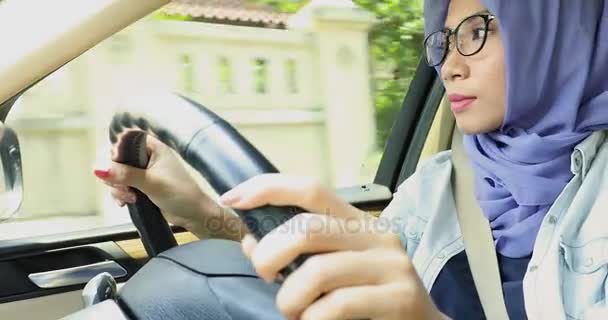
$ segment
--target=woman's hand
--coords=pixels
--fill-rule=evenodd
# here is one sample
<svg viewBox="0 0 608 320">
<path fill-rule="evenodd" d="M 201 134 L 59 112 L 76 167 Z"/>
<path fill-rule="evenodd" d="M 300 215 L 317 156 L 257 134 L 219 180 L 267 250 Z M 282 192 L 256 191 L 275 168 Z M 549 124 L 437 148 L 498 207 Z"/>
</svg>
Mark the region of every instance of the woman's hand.
<svg viewBox="0 0 608 320">
<path fill-rule="evenodd" d="M 95 175 L 111 188 L 111 194 L 120 206 L 137 201 L 135 195 L 129 187 L 137 188 L 148 196 L 152 202 L 158 206 L 166 220 L 172 224 L 186 228 L 200 238 L 216 237 L 240 240 L 247 230 L 242 223 L 230 211 L 220 206 L 201 190 L 199 186 L 187 170 L 177 154 L 173 150 L 148 133 L 147 138 L 147 151 L 150 157 L 148 169 L 139 169 L 112 161 L 109 168 L 99 168 L 95 170 Z M 116 160 L 116 154 L 117 146 L 120 142 L 120 135 L 112 151 L 112 160 Z"/>
<path fill-rule="evenodd" d="M 251 236 L 243 238 L 243 248 L 261 277 L 267 281 L 273 281 L 281 270 L 301 254 L 316 253 L 301 266 L 286 278 L 277 296 L 277 307 L 288 319 L 444 319 L 433 304 L 400 242 L 398 235 L 391 232 L 389 226 L 344 202 L 331 192 L 309 181 L 281 175 L 262 175 L 246 182 L 219 198 L 223 203 L 237 209 L 247 209 L 267 204 L 276 205 L 297 205 L 308 211 L 321 213 L 300 214 L 265 236 L 259 243 Z"/>
</svg>

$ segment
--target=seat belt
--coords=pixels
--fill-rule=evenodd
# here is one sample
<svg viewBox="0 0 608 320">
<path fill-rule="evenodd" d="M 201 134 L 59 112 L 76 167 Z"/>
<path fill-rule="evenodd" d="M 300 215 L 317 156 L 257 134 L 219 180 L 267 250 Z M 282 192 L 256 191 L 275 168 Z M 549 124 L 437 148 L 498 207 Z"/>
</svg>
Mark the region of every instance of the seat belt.
<svg viewBox="0 0 608 320">
<path fill-rule="evenodd" d="M 462 232 L 465 248 L 473 278 L 485 315 L 490 320 L 509 320 L 504 299 L 496 252 L 489 222 L 483 215 L 474 196 L 474 178 L 470 163 L 465 153 L 460 131 L 456 127 L 452 139 L 452 160 L 453 164 L 452 181 L 452 186 L 459 224 Z"/>
</svg>

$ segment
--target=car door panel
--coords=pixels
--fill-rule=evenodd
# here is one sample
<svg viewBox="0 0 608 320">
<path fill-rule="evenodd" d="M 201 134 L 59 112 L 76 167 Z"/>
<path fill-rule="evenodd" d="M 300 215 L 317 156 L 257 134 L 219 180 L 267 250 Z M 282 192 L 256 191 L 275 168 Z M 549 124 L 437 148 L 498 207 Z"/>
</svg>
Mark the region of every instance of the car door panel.
<svg viewBox="0 0 608 320">
<path fill-rule="evenodd" d="M 0 261 L 0 272 L 3 276 L 3 284 L 0 288 L 0 302 L 9 302 L 23 300 L 35 297 L 50 295 L 81 289 L 92 277 L 101 272 L 109 272 L 117 276 L 119 281 L 124 281 L 139 269 L 140 265 L 132 259 L 117 245 L 113 242 L 103 242 L 94 244 L 52 250 L 4 257 Z"/>
<path fill-rule="evenodd" d="M 83 306 L 81 298 L 81 289 L 72 291 L 41 297 L 0 304 L 0 314 L 4 320 L 19 320 L 23 319 L 34 320 L 55 320 L 80 310 Z"/>
</svg>

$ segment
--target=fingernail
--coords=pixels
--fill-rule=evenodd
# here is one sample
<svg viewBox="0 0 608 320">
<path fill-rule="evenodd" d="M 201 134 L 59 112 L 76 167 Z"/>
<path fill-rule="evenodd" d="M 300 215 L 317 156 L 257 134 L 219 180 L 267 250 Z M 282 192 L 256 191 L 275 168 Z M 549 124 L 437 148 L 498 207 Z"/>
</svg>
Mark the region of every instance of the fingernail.
<svg viewBox="0 0 608 320">
<path fill-rule="evenodd" d="M 106 179 L 110 177 L 110 170 L 94 170 L 94 175 L 101 179 Z"/>
<path fill-rule="evenodd" d="M 225 193 L 219 198 L 219 202 L 224 205 L 230 205 L 236 203 L 240 198 L 241 197 L 237 194 L 229 192 L 226 192 L 228 193 Z"/>
</svg>

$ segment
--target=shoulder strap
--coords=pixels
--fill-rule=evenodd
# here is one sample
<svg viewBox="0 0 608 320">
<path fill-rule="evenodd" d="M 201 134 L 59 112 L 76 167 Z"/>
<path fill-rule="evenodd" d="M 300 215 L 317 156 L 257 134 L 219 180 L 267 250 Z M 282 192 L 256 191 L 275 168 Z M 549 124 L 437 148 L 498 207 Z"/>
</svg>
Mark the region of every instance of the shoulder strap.
<svg viewBox="0 0 608 320">
<path fill-rule="evenodd" d="M 501 281 L 494 243 L 488 220 L 483 215 L 473 194 L 474 186 L 473 173 L 463 148 L 462 136 L 458 129 L 455 129 L 452 141 L 452 160 L 453 164 L 452 187 L 460 226 L 470 267 L 476 288 L 486 317 L 491 320 L 509 320 L 505 304 Z"/>
</svg>

